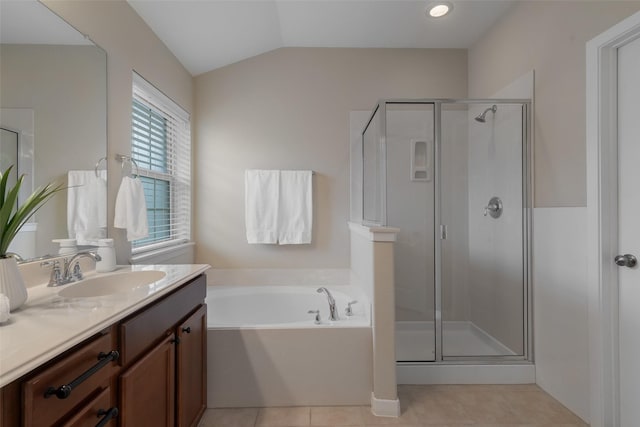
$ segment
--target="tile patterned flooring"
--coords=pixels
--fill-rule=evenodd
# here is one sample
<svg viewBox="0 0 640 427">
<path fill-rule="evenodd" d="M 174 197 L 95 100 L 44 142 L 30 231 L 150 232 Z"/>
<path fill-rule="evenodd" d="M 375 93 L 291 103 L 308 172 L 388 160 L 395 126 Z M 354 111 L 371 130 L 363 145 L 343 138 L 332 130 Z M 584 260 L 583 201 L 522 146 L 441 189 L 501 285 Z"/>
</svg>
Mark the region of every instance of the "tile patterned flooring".
<svg viewBox="0 0 640 427">
<path fill-rule="evenodd" d="M 480 427 L 589 427 L 583 421 L 538 387 L 534 385 L 401 385 L 398 389 L 403 414 L 398 418 L 373 417 L 369 407 L 340 406 L 332 407 L 254 408 L 228 409 L 208 409 L 198 427 L 374 427 L 384 425 L 393 425 L 397 427 L 463 427 L 467 426 Z"/>
</svg>

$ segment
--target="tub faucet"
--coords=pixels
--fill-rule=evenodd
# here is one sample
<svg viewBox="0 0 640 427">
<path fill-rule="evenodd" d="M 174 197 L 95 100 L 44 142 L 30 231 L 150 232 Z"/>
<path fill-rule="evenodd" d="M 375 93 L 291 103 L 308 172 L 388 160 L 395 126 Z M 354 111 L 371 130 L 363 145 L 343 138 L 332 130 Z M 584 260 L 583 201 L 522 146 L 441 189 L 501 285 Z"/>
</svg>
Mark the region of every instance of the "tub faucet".
<svg viewBox="0 0 640 427">
<path fill-rule="evenodd" d="M 318 294 L 319 293 L 326 293 L 329 305 L 329 319 L 332 321 L 340 320 L 337 311 L 335 300 L 332 295 L 326 287 L 321 287 L 317 289 Z"/>
</svg>

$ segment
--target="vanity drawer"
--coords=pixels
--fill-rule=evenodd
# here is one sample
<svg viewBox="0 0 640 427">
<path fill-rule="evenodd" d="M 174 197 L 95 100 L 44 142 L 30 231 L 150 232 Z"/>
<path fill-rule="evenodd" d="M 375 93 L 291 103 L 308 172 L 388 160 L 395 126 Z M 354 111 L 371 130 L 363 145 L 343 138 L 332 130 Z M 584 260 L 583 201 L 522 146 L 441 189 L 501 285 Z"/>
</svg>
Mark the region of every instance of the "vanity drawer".
<svg viewBox="0 0 640 427">
<path fill-rule="evenodd" d="M 112 390 L 108 387 L 86 405 L 78 411 L 74 411 L 75 415 L 68 421 L 63 424 L 62 427 L 94 427 L 101 424 L 101 427 L 115 427 L 118 414 L 118 408 L 116 408 L 112 398 Z"/>
<path fill-rule="evenodd" d="M 24 421 L 24 427 L 31 427 L 50 426 L 57 423 L 72 410 L 95 395 L 99 391 L 107 387 L 119 368 L 117 361 L 103 356 L 114 350 L 116 341 L 110 329 L 81 347 L 72 349 L 69 355 L 61 358 L 23 383 Z M 60 386 L 71 385 L 71 389 L 66 398 Z M 52 392 L 60 390 L 59 396 Z M 86 378 L 82 381 L 78 381 L 82 377 Z"/>
<path fill-rule="evenodd" d="M 122 366 L 126 366 L 138 358 L 147 350 L 160 340 L 178 323 L 192 312 L 203 302 L 206 296 L 206 276 L 200 276 L 145 310 L 122 322 L 120 328 L 121 350 L 122 352 L 120 362 Z"/>
</svg>

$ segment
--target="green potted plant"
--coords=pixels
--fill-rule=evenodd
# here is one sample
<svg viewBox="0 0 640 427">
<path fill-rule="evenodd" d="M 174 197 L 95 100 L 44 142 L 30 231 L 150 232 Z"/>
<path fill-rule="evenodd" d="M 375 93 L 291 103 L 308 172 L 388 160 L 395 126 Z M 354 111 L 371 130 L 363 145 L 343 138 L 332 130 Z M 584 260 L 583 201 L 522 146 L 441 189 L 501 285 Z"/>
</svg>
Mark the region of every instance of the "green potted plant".
<svg viewBox="0 0 640 427">
<path fill-rule="evenodd" d="M 9 166 L 4 172 L 0 171 L 0 293 L 8 297 L 11 311 L 21 306 L 27 300 L 27 291 L 19 271 L 15 258 L 8 256 L 8 247 L 22 227 L 34 214 L 40 208 L 57 192 L 63 189 L 62 184 L 57 185 L 50 183 L 34 191 L 22 204 L 18 206 L 18 195 L 25 175 L 20 176 L 14 185 L 8 188 L 8 180 L 10 172 L 13 166 Z"/>
</svg>

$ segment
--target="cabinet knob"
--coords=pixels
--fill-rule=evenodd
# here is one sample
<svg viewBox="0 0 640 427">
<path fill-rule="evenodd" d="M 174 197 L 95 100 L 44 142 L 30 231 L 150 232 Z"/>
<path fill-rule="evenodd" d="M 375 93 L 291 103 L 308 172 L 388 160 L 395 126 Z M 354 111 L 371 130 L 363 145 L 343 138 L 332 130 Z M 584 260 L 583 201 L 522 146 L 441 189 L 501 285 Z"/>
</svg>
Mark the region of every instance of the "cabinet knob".
<svg viewBox="0 0 640 427">
<path fill-rule="evenodd" d="M 191 327 L 183 327 L 182 330 L 182 332 L 184 332 L 188 334 L 191 333 Z"/>
</svg>

